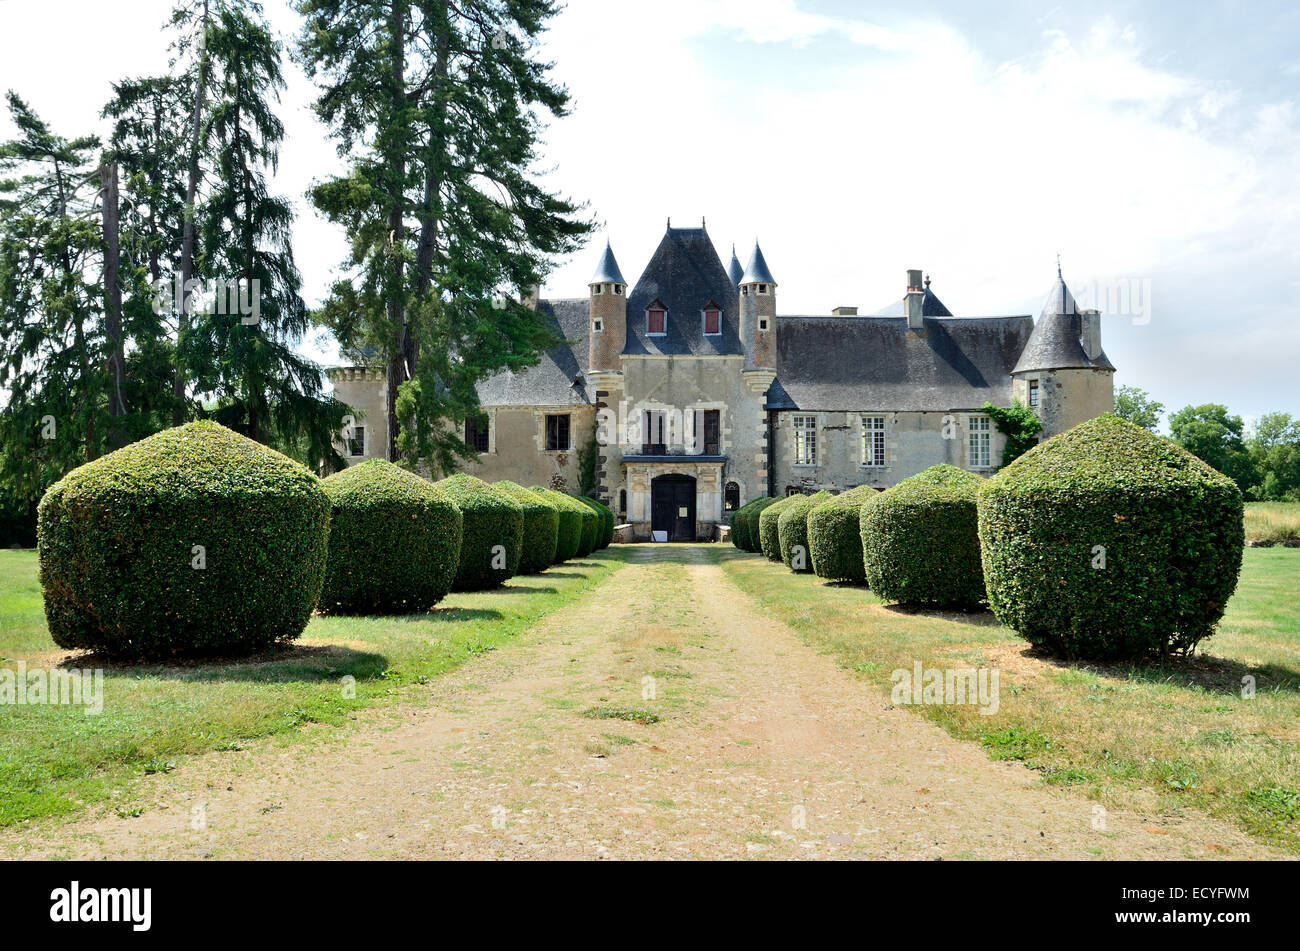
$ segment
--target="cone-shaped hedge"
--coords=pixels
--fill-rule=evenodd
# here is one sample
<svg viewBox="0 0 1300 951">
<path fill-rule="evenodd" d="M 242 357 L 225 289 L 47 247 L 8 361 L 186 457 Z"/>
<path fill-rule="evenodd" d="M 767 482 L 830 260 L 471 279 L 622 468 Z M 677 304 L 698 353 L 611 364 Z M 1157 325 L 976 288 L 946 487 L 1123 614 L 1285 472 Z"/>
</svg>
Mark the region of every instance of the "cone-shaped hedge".
<svg viewBox="0 0 1300 951">
<path fill-rule="evenodd" d="M 577 497 L 578 501 L 595 511 L 599 517 L 596 549 L 602 549 L 606 547 L 612 542 L 614 523 L 613 511 L 597 500 L 585 497 Z"/>
<path fill-rule="evenodd" d="M 758 537 L 758 519 L 764 509 L 778 501 L 778 498 L 760 497 L 743 505 L 733 516 L 731 524 L 731 539 L 736 548 L 749 552 L 759 552 L 761 548 Z"/>
<path fill-rule="evenodd" d="M 130 658 L 162 658 L 177 654 L 241 654 L 297 638 L 306 625 L 320 593 L 326 561 L 330 503 L 318 478 L 293 460 L 213 422 L 197 422 L 161 432 L 73 470 L 46 492 L 38 508 L 39 564 L 49 630 L 56 644 L 66 648 L 88 648 Z"/>
<path fill-rule="evenodd" d="M 1171 650 L 1188 650 L 1213 632 L 1236 585 L 1244 546 L 1243 500 L 1235 483 L 1183 449 L 1109 413 L 1082 424 L 1028 451 L 985 485 L 979 494 L 979 527 L 990 606 L 1000 621 L 1031 642 L 1061 655 L 1117 660 Z"/>
<path fill-rule="evenodd" d="M 330 476 L 321 483 L 332 505 L 327 566 L 318 608 L 324 613 L 379 614 L 423 612 L 448 594 L 457 573 L 463 522 L 460 510 L 428 481 L 385 460 L 373 459 Z"/>
<path fill-rule="evenodd" d="M 978 475 L 949 465 L 938 465 L 926 470 L 867 500 L 860 509 L 860 529 L 866 579 L 873 592 L 886 601 L 955 608 L 979 607 L 985 597 L 977 527 L 976 494 L 983 481 Z"/>
<path fill-rule="evenodd" d="M 808 548 L 807 516 L 814 508 L 832 497 L 829 492 L 820 491 L 808 496 L 799 496 L 794 503 L 784 509 L 778 519 L 778 538 L 782 562 L 788 567 L 797 572 L 809 572 L 813 571 Z"/>
<path fill-rule="evenodd" d="M 559 516 L 559 528 L 555 563 L 566 561 L 578 555 L 581 545 L 586 509 L 572 497 L 548 488 L 534 486 L 529 490 L 538 494 L 555 505 Z"/>
<path fill-rule="evenodd" d="M 771 505 L 763 509 L 757 521 L 759 548 L 768 559 L 774 561 L 781 561 L 779 534 L 779 518 L 785 508 L 798 502 L 803 496 L 793 495 L 778 500 Z"/>
<path fill-rule="evenodd" d="M 808 516 L 808 547 L 814 571 L 819 577 L 832 581 L 863 582 L 865 577 L 859 515 L 863 503 L 879 494 L 872 486 L 860 486 L 835 496 L 812 509 Z"/>
<path fill-rule="evenodd" d="M 458 507 L 463 517 L 461 552 L 453 591 L 482 590 L 498 586 L 518 572 L 522 553 L 524 514 L 522 507 L 508 495 L 476 477 L 461 473 L 434 483 L 434 487 Z"/>
<path fill-rule="evenodd" d="M 524 521 L 522 548 L 519 569 L 520 574 L 536 574 L 555 564 L 558 545 L 560 512 L 554 502 L 511 481 L 503 480 L 493 484 L 496 488 L 515 500 L 523 509 Z"/>
</svg>

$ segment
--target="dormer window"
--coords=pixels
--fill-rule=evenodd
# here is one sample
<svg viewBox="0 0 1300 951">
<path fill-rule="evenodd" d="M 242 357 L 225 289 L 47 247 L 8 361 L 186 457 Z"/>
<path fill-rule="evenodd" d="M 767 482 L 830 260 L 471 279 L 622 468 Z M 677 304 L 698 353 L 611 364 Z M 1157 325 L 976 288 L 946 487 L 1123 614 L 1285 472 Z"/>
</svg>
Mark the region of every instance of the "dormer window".
<svg viewBox="0 0 1300 951">
<path fill-rule="evenodd" d="M 647 335 L 654 336 L 661 336 L 666 334 L 666 310 L 660 302 L 657 301 L 647 309 Z"/>
<path fill-rule="evenodd" d="M 721 311 L 715 304 L 709 303 L 703 311 L 703 318 L 704 334 L 709 335 L 721 335 Z"/>
</svg>

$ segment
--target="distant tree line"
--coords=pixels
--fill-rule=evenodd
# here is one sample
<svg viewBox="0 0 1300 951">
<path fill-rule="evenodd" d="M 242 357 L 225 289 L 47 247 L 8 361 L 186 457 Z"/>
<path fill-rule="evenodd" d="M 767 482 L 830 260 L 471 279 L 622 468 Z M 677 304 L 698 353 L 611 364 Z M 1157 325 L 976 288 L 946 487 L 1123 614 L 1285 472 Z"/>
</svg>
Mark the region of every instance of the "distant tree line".
<svg viewBox="0 0 1300 951">
<path fill-rule="evenodd" d="M 1243 418 L 1230 413 L 1225 405 L 1211 403 L 1198 406 L 1187 406 L 1169 415 L 1170 439 L 1236 481 L 1248 501 L 1300 501 L 1300 420 L 1285 412 L 1271 412 L 1258 417 L 1250 434 L 1246 433 Z M 1165 408 L 1141 388 L 1120 385 L 1116 390 L 1115 411 L 1117 415 L 1153 432 L 1158 430 Z"/>
</svg>

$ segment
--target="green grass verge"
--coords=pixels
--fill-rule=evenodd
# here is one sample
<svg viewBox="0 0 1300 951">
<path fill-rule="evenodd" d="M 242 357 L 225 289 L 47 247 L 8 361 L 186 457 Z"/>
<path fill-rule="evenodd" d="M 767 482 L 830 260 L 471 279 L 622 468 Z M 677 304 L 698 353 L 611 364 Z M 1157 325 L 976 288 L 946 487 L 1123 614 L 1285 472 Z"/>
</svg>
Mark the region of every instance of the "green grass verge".
<svg viewBox="0 0 1300 951">
<path fill-rule="evenodd" d="M 1240 582 L 1219 630 L 1194 657 L 1145 666 L 1073 664 L 1029 652 L 1028 645 L 985 613 L 919 612 L 885 607 L 863 587 L 831 585 L 813 576 L 793 574 L 763 558 L 718 546 L 705 549 L 761 608 L 791 625 L 814 647 L 832 656 L 889 695 L 892 672 L 920 661 L 925 669 L 987 667 L 1000 671 L 999 709 L 995 715 L 981 715 L 975 705 L 919 705 L 912 708 L 960 738 L 980 743 L 992 758 L 1022 761 L 1052 784 L 1068 785 L 1104 804 L 1177 815 L 1189 807 L 1230 821 L 1263 840 L 1300 855 L 1300 602 L 1300 549 L 1247 549 Z M 1255 697 L 1243 697 L 1244 677 L 1254 678 Z"/>
<path fill-rule="evenodd" d="M 305 723 L 340 725 L 358 710 L 418 698 L 418 686 L 459 666 L 468 658 L 503 645 L 549 613 L 577 599 L 623 564 L 627 549 L 612 548 L 532 576 L 513 578 L 503 589 L 450 595 L 429 614 L 382 618 L 314 617 L 302 638 L 290 648 L 239 662 L 117 666 L 86 655 L 68 655 L 54 645 L 46 631 L 34 551 L 0 551 L 0 666 L 13 670 L 23 660 L 30 670 L 48 670 L 68 656 L 67 666 L 104 669 L 102 714 L 88 716 L 82 707 L 47 705 L 0 705 L 0 828 L 45 816 L 73 813 L 90 804 L 125 795 L 138 777 L 175 768 L 179 756 L 234 749 L 256 738 L 303 732 Z"/>
</svg>

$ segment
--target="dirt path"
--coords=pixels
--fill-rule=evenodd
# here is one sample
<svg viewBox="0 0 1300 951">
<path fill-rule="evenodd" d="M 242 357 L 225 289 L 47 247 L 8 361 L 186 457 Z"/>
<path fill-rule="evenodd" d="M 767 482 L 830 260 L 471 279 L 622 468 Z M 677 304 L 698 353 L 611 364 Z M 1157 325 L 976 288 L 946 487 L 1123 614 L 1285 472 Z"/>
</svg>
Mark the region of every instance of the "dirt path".
<svg viewBox="0 0 1300 951">
<path fill-rule="evenodd" d="M 757 614 L 752 604 L 699 549 L 635 548 L 631 562 L 582 600 L 549 617 L 516 644 L 481 657 L 431 686 L 428 706 L 367 714 L 351 729 L 315 742 L 204 756 L 146 782 L 143 815 L 131 819 L 104 812 L 69 824 L 27 828 L 0 847 L 9 856 L 163 858 L 897 858 L 1091 858 L 1269 857 L 1276 855 L 1228 826 L 1202 817 L 1168 820 L 1111 812 L 1098 830 L 1093 802 L 1044 784 L 1018 764 L 990 762 L 978 747 L 958 741 L 808 649 L 786 625 Z M 593 710 L 630 716 L 646 710 L 662 718 L 657 723 L 584 715 Z"/>
</svg>

